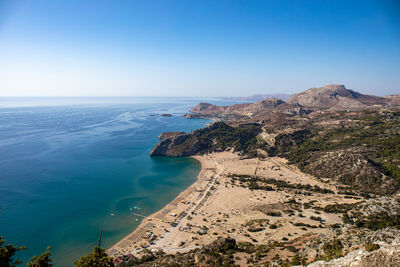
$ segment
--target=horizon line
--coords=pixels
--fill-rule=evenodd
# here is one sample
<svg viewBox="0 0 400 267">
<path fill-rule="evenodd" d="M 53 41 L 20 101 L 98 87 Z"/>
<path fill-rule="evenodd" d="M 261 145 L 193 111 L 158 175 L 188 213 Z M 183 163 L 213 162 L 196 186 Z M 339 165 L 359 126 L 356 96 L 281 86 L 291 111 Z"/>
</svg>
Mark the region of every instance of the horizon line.
<svg viewBox="0 0 400 267">
<path fill-rule="evenodd" d="M 268 94 L 257 94 L 242 96 L 244 95 L 238 96 L 167 96 L 163 95 L 159 96 L 145 96 L 125 95 L 114 95 L 94 96 L 88 96 L 90 95 L 82 96 L 76 95 L 66 96 L 68 95 L 62 96 L 52 96 L 48 95 L 40 96 L 31 95 L 21 96 L 5 96 L 0 95 L 0 98 L 37 98 L 41 97 L 46 98 L 106 98 L 111 97 L 115 98 L 124 97 L 154 97 L 163 97 L 168 98 L 174 97 L 181 98 L 185 98 L 189 97 L 194 98 L 200 98 L 204 97 L 211 98 L 222 98 L 243 97 L 249 97 L 257 95 L 290 95 L 292 94 L 282 93 L 272 93 Z"/>
</svg>

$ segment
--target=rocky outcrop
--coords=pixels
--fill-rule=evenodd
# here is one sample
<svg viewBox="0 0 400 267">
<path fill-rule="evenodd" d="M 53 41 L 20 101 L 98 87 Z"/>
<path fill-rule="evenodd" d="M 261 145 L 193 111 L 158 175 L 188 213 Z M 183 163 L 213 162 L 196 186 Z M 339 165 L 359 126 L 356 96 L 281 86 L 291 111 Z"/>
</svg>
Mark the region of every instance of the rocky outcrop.
<svg viewBox="0 0 400 267">
<path fill-rule="evenodd" d="M 384 106 L 389 102 L 386 98 L 375 96 L 362 94 L 346 88 L 344 85 L 339 85 L 333 84 L 318 88 L 312 88 L 297 94 L 290 96 L 287 102 L 291 104 L 299 104 L 305 107 L 321 109 L 344 110 L 358 110 L 376 106 Z"/>
<path fill-rule="evenodd" d="M 167 156 L 174 157 L 189 156 L 197 154 L 207 149 L 208 143 L 200 140 L 196 138 L 192 133 L 188 134 L 184 132 L 166 132 L 159 136 L 160 141 L 152 150 L 150 153 L 151 156 Z"/>
<path fill-rule="evenodd" d="M 206 153 L 210 151 L 222 151 L 229 148 L 234 148 L 235 151 L 247 153 L 250 151 L 250 147 L 255 144 L 255 138 L 261 131 L 261 126 L 257 124 L 244 124 L 236 127 L 232 127 L 222 122 L 217 122 L 207 127 L 187 133 L 181 132 L 167 132 L 159 136 L 160 140 L 158 144 L 154 147 L 150 153 L 151 156 L 167 156 L 174 157 L 189 156 Z"/>
<path fill-rule="evenodd" d="M 213 113 L 222 110 L 223 110 L 227 107 L 222 106 L 218 106 L 213 104 L 207 103 L 200 103 L 189 111 L 196 113 Z"/>
</svg>

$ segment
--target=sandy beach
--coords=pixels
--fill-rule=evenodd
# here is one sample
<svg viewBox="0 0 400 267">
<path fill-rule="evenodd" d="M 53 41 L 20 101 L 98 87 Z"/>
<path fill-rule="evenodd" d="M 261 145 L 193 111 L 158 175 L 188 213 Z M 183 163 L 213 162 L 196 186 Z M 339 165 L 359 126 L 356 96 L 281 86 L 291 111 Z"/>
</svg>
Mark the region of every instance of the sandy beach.
<svg viewBox="0 0 400 267">
<path fill-rule="evenodd" d="M 328 204 L 353 203 L 361 200 L 347 197 L 336 192 L 336 186 L 334 182 L 316 178 L 302 172 L 292 165 L 288 165 L 285 159 L 273 157 L 242 159 L 237 153 L 229 152 L 221 152 L 193 157 L 201 162 L 202 169 L 198 176 L 197 181 L 161 210 L 145 218 L 136 230 L 108 249 L 109 256 L 116 256 L 130 254 L 140 256 L 144 249 L 154 250 L 162 250 L 167 253 L 185 252 L 211 242 L 220 237 L 233 237 L 239 242 L 248 242 L 256 244 L 261 244 L 266 242 L 307 238 L 324 231 L 331 225 L 342 222 L 340 216 L 336 214 L 323 212 L 322 208 Z M 318 186 L 331 192 L 314 192 L 303 194 L 293 188 L 283 188 L 273 185 L 271 190 L 251 190 L 247 187 L 242 186 L 239 180 L 232 178 L 241 175 L 248 175 L 295 184 Z"/>
</svg>

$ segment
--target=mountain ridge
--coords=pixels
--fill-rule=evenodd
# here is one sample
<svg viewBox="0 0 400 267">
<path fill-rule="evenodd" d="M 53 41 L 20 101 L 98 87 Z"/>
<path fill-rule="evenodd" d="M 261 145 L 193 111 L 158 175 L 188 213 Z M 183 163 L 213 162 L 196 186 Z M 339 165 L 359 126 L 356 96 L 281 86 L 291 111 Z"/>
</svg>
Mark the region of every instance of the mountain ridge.
<svg viewBox="0 0 400 267">
<path fill-rule="evenodd" d="M 255 118 L 265 116 L 276 114 L 291 116 L 308 114 L 315 111 L 322 111 L 326 110 L 339 111 L 351 111 L 376 109 L 386 107 L 395 107 L 400 105 L 400 95 L 390 95 L 385 97 L 363 94 L 347 88 L 343 85 L 339 84 L 332 84 L 321 87 L 308 89 L 292 95 L 285 101 L 278 98 L 265 98 L 257 102 L 236 104 L 228 106 L 219 106 L 208 103 L 200 103 L 189 111 L 192 113 L 183 115 L 187 118 L 196 118 L 201 117 L 226 120 L 231 121 L 241 119 Z"/>
</svg>

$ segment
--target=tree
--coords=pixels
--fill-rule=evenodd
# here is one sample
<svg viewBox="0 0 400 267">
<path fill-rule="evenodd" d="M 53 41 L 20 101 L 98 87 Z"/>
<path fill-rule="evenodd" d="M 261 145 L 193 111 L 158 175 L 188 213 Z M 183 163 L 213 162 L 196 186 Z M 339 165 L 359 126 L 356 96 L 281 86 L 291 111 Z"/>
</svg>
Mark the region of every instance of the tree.
<svg viewBox="0 0 400 267">
<path fill-rule="evenodd" d="M 75 265 L 78 267 L 114 267 L 113 260 L 112 258 L 108 256 L 104 249 L 100 248 L 99 246 L 95 246 L 92 252 L 81 257 L 79 260 L 75 261 Z"/>
<path fill-rule="evenodd" d="M 48 247 L 47 247 L 45 252 L 38 256 L 33 256 L 30 260 L 30 262 L 26 265 L 29 267 L 49 267 L 53 266 L 51 263 L 52 260 L 50 258 L 51 254 L 50 249 L 52 248 Z"/>
<path fill-rule="evenodd" d="M 5 267 L 13 267 L 21 263 L 21 261 L 17 259 L 12 259 L 16 252 L 26 249 L 26 248 L 21 246 L 19 247 L 12 244 L 8 244 L 4 246 L 4 244 L 6 241 L 3 236 L 0 236 L 0 266 Z"/>
</svg>

